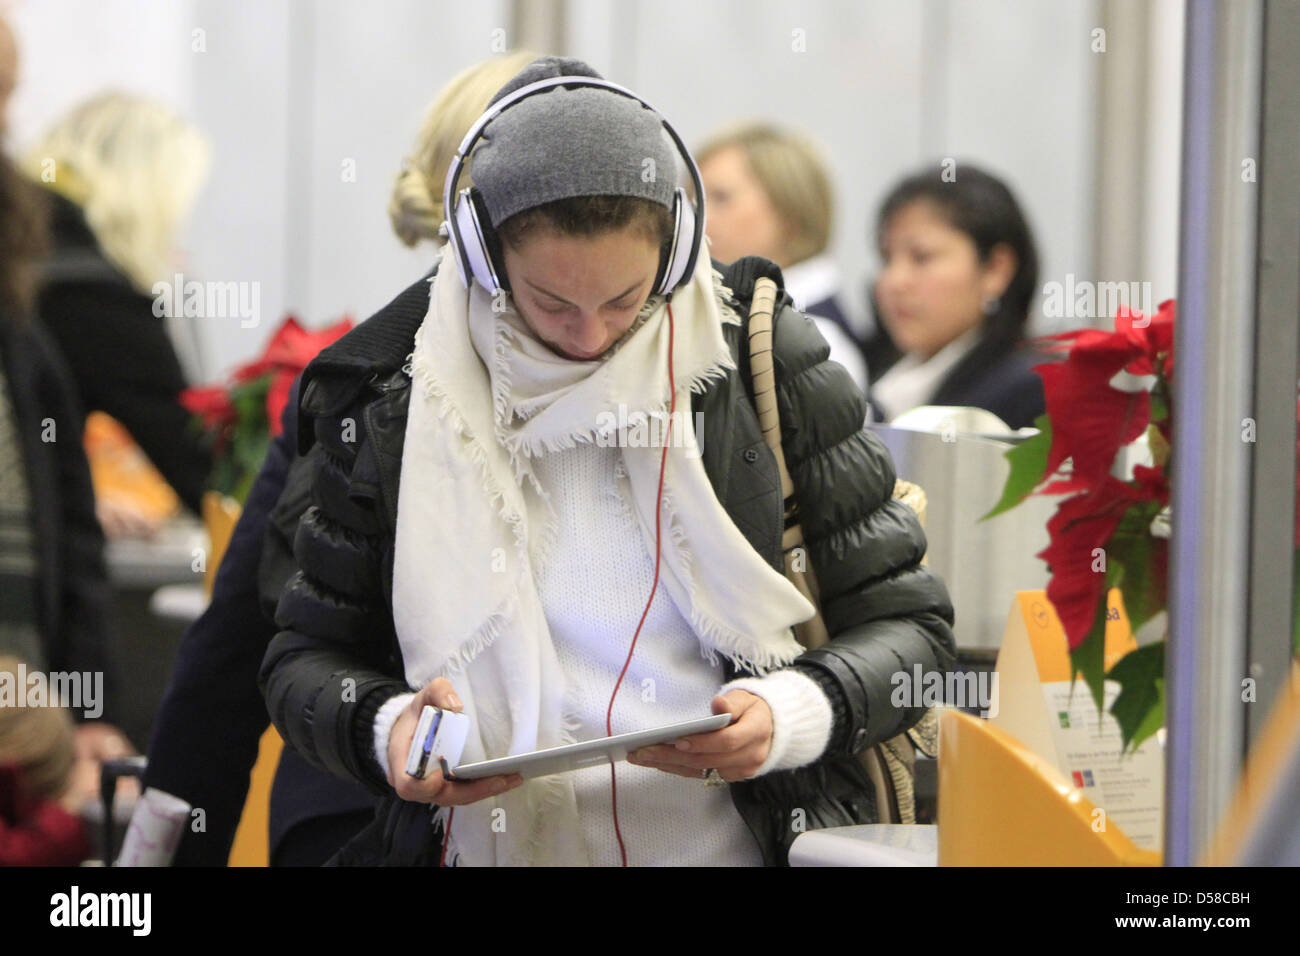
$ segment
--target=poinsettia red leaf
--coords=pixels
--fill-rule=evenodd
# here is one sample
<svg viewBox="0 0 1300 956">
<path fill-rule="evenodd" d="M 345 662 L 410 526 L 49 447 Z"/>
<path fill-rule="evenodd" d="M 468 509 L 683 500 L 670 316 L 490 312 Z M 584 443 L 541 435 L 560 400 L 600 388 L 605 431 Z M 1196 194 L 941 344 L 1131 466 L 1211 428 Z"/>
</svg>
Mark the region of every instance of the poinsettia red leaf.
<svg viewBox="0 0 1300 956">
<path fill-rule="evenodd" d="M 1042 495 L 1054 495 L 1074 493 L 1085 491 L 1092 487 L 1089 483 L 1074 477 L 1060 479 L 1050 483 L 1042 488 L 1036 493 Z"/>
<path fill-rule="evenodd" d="M 1141 495 L 1147 499 L 1159 501 L 1162 506 L 1168 503 L 1170 492 L 1170 484 L 1167 476 L 1162 469 L 1139 464 L 1134 466 L 1134 480 Z"/>
<path fill-rule="evenodd" d="M 1042 380 L 1046 402 L 1046 411 L 1049 421 L 1055 421 L 1052 411 L 1054 405 L 1060 405 L 1065 399 L 1065 390 L 1068 386 L 1069 373 L 1065 367 L 1066 363 L 1045 363 L 1032 367 Z M 1070 455 L 1064 441 L 1053 433 L 1051 445 L 1048 452 L 1044 474 L 1048 476 L 1055 474 L 1063 463 Z"/>
<path fill-rule="evenodd" d="M 1094 618 L 1096 606 L 1104 591 L 1105 575 L 1093 569 L 1096 557 L 1095 549 L 1102 547 L 1119 521 L 1120 515 L 1097 515 L 1094 494 L 1082 494 L 1063 501 L 1048 524 L 1050 543 L 1038 556 L 1049 565 L 1051 576 L 1047 589 L 1047 596 L 1057 610 L 1071 649 L 1077 647 L 1085 638 Z"/>
<path fill-rule="evenodd" d="M 1072 458 L 1074 476 L 1093 485 L 1110 471 L 1119 449 L 1137 439 L 1146 429 L 1150 418 L 1149 395 L 1146 391 L 1124 392 L 1107 384 L 1124 363 L 1122 356 L 1099 360 L 1082 359 L 1073 352 L 1065 362 L 1035 367 L 1043 381 L 1047 414 L 1053 425 L 1053 443 L 1048 455 L 1047 474 L 1053 474 L 1067 458 Z"/>
<path fill-rule="evenodd" d="M 1131 341 L 1139 329 L 1145 328 L 1149 321 L 1141 312 L 1126 305 L 1122 304 L 1116 309 L 1115 326 L 1116 331 L 1122 333 Z"/>
<path fill-rule="evenodd" d="M 328 327 L 316 331 L 304 329 L 295 322 L 286 321 L 268 348 L 267 355 L 279 368 L 299 372 L 311 362 L 321 350 L 346 334 L 352 327 L 351 321 L 346 318 Z"/>
<path fill-rule="evenodd" d="M 236 416 L 235 409 L 225 388 L 218 386 L 198 386 L 184 389 L 178 396 L 179 403 L 190 413 L 199 417 L 205 430 L 212 431 L 234 421 Z"/>
<path fill-rule="evenodd" d="M 179 393 L 178 399 L 180 404 L 187 410 L 194 414 L 203 414 L 215 408 L 228 407 L 230 403 L 228 395 L 225 389 L 219 386 L 193 386 L 186 388 Z"/>
<path fill-rule="evenodd" d="M 1134 359 L 1124 367 L 1124 371 L 1136 376 L 1154 375 L 1156 371 L 1156 366 L 1152 359 L 1144 354 Z"/>
<path fill-rule="evenodd" d="M 1085 329 L 1080 332 L 1071 351 L 1071 355 L 1082 360 L 1092 359 L 1111 364 L 1117 369 L 1127 361 L 1133 349 L 1128 336 L 1122 332 L 1109 332 L 1097 329 Z"/>
<path fill-rule="evenodd" d="M 1104 549 L 1130 506 L 1141 500 L 1138 490 L 1108 474 L 1093 491 L 1064 500 L 1048 523 L 1050 545 L 1037 555 L 1047 563 L 1052 573 L 1046 593 L 1058 612 L 1072 651 L 1085 639 L 1094 621 L 1098 601 L 1104 598 L 1106 575 L 1104 568 L 1095 571 L 1098 558 L 1097 549 Z"/>
<path fill-rule="evenodd" d="M 296 356 L 304 347 L 310 333 L 301 326 L 293 315 L 288 315 L 273 334 L 263 353 L 263 358 L 274 365 L 280 366 L 294 362 Z"/>
<path fill-rule="evenodd" d="M 1145 316 L 1139 312 L 1121 306 L 1116 315 L 1116 330 L 1126 335 L 1134 351 L 1133 359 L 1124 369 L 1135 375 L 1156 374 L 1160 364 L 1160 356 L 1172 353 L 1174 305 L 1173 300 L 1165 300 L 1155 316 Z"/>
<path fill-rule="evenodd" d="M 293 383 L 297 376 L 295 372 L 285 370 L 276 373 L 272 380 L 267 394 L 266 403 L 268 421 L 270 433 L 273 438 L 279 436 L 282 431 L 282 417 L 290 396 Z"/>
<path fill-rule="evenodd" d="M 233 383 L 245 383 L 256 379 L 270 372 L 274 368 L 274 363 L 263 357 L 240 366 L 233 372 L 232 379 Z"/>
<path fill-rule="evenodd" d="M 1174 346 L 1174 331 L 1176 311 L 1176 301 L 1168 298 L 1159 305 L 1157 315 L 1152 317 L 1148 332 L 1148 339 L 1153 350 L 1158 353 L 1171 352 Z"/>
</svg>

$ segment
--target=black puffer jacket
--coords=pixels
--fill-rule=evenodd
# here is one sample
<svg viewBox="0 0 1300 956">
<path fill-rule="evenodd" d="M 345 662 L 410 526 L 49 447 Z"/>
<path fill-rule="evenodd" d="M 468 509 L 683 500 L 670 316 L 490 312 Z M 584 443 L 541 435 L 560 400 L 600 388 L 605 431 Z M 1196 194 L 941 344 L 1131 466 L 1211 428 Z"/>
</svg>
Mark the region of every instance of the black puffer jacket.
<svg viewBox="0 0 1300 956">
<path fill-rule="evenodd" d="M 385 781 L 373 753 L 373 720 L 383 702 L 407 689 L 391 613 L 394 532 L 410 380 L 401 370 L 428 307 L 429 281 L 421 280 L 344 338 L 321 353 L 305 373 L 300 412 L 300 450 L 313 458 L 313 502 L 300 521 L 293 549 L 301 570 L 285 585 L 276 614 L 281 631 L 268 648 L 260 678 L 272 720 L 285 738 L 309 761 L 359 781 L 386 797 L 373 825 L 341 852 L 338 863 L 436 864 L 441 834 L 430 826 L 429 807 L 399 800 Z M 952 609 L 944 585 L 921 564 L 925 537 L 912 511 L 891 497 L 896 475 L 887 451 L 864 426 L 865 401 L 842 366 L 827 361 L 829 349 L 811 321 L 794 311 L 783 294 L 773 335 L 784 448 L 796 488 L 811 561 L 822 589 L 823 611 L 833 641 L 802 655 L 791 665 L 819 683 L 833 706 L 834 726 L 826 752 L 812 765 L 729 785 L 736 805 L 758 842 L 767 865 L 785 865 L 790 844 L 801 830 L 875 821 L 873 792 L 854 753 L 912 727 L 923 712 L 891 705 L 891 675 L 916 666 L 943 673 L 953 666 Z M 740 327 L 725 328 L 740 368 L 693 398 L 693 411 L 703 415 L 703 463 L 719 500 L 755 549 L 779 570 L 783 511 L 775 458 L 762 439 L 751 398 L 747 353 Z M 744 316 L 757 274 L 780 280 L 779 269 L 764 260 L 748 258 L 722 270 Z M 738 676 L 728 663 L 726 680 Z"/>
</svg>

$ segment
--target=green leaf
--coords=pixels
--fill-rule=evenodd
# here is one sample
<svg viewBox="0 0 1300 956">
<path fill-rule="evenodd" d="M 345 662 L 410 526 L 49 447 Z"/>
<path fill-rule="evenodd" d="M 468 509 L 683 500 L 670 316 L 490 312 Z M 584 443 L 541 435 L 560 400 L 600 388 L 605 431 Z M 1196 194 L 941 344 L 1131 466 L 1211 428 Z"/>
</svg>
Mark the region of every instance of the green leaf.
<svg viewBox="0 0 1300 956">
<path fill-rule="evenodd" d="M 1293 561 L 1293 595 L 1297 596 L 1293 598 L 1293 636 L 1292 650 L 1294 656 L 1300 656 L 1300 550 L 1298 550 Z"/>
<path fill-rule="evenodd" d="M 1044 414 L 1035 419 L 1034 424 L 1039 430 L 1039 434 L 1033 436 L 1009 449 L 1005 455 L 1011 467 L 1001 498 L 991 511 L 984 515 L 980 520 L 986 520 L 1013 508 L 1026 498 L 1046 477 L 1047 460 L 1052 441 L 1052 429 L 1048 416 Z"/>
<path fill-rule="evenodd" d="M 1105 585 L 1095 613 L 1094 620 L 1084 640 L 1070 653 L 1072 677 L 1071 693 L 1073 693 L 1073 681 L 1081 676 L 1088 688 L 1100 715 L 1104 706 L 1104 685 L 1105 679 L 1104 662 L 1105 629 L 1108 606 L 1107 596 L 1112 585 L 1113 565 L 1108 562 Z"/>
<path fill-rule="evenodd" d="M 230 391 L 230 397 L 236 411 L 237 421 L 236 428 L 240 427 L 249 422 L 256 422 L 266 419 L 265 404 L 270 384 L 270 375 L 234 386 Z"/>
<path fill-rule="evenodd" d="M 215 459 L 213 468 L 209 478 L 208 487 L 226 495 L 230 495 L 233 489 L 235 481 L 235 475 L 233 465 L 228 455 Z"/>
<path fill-rule="evenodd" d="M 1110 711 L 1119 724 L 1125 753 L 1133 751 L 1164 725 L 1164 700 L 1163 696 L 1165 655 L 1164 641 L 1137 648 L 1120 659 L 1107 675 L 1107 679 L 1116 681 L 1120 686 L 1120 691 L 1113 703 Z"/>
<path fill-rule="evenodd" d="M 1150 414 L 1149 419 L 1152 424 L 1162 422 L 1168 418 L 1169 412 L 1168 404 L 1163 391 L 1158 385 L 1152 389 L 1150 396 Z"/>
<path fill-rule="evenodd" d="M 1166 545 L 1150 534 L 1150 524 L 1161 508 L 1159 502 L 1153 501 L 1130 507 L 1105 546 L 1108 571 L 1108 587 L 1117 587 L 1121 589 L 1131 628 L 1134 634 L 1150 619 L 1165 609 L 1165 582 L 1157 579 L 1156 551 Z"/>
</svg>

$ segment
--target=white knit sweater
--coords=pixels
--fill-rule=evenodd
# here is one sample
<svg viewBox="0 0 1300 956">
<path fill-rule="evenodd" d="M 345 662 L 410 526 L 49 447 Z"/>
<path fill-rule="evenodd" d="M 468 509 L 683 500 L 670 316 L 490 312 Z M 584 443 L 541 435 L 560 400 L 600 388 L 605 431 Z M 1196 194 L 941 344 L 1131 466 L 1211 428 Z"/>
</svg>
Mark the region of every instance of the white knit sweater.
<svg viewBox="0 0 1300 956">
<path fill-rule="evenodd" d="M 537 583 L 552 638 L 566 679 L 569 709 L 580 718 L 579 741 L 604 736 L 606 710 L 653 582 L 653 556 L 637 544 L 643 540 L 626 500 L 617 449 L 583 444 L 533 460 L 535 471 L 555 510 L 560 534 Z M 740 679 L 720 687 L 724 664 L 707 660 L 689 624 L 661 585 L 645 622 L 612 714 L 615 734 L 709 715 L 712 697 L 738 687 L 764 698 L 773 713 L 773 744 L 760 773 L 805 765 L 820 757 L 829 738 L 832 718 L 829 702 L 817 684 L 794 670 L 780 670 L 762 678 Z M 734 805 L 729 789 L 626 762 L 617 764 L 618 819 L 630 865 L 761 865 L 760 849 Z M 574 783 L 587 846 L 593 865 L 619 865 L 620 859 L 612 809 L 609 766 L 574 771 Z M 412 695 L 399 695 L 386 703 L 375 720 L 376 757 L 387 773 L 387 741 L 393 722 Z"/>
</svg>

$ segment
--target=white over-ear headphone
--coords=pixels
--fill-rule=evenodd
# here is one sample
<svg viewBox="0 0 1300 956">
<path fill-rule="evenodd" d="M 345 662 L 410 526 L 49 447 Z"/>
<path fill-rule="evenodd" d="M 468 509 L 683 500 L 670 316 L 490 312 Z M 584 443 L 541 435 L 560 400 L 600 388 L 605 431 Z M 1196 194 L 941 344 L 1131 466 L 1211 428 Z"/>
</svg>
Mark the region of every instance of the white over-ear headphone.
<svg viewBox="0 0 1300 956">
<path fill-rule="evenodd" d="M 504 97 L 480 117 L 465 136 L 449 168 L 444 189 L 444 210 L 448 210 L 448 238 L 462 283 L 468 288 L 471 278 L 476 279 L 491 295 L 509 288 L 503 262 L 482 195 L 473 187 L 456 192 L 456 186 L 472 148 L 492 119 L 521 99 L 557 86 L 603 88 L 628 97 L 657 113 L 646 101 L 622 86 L 597 78 L 581 76 L 562 76 L 548 78 L 525 86 Z M 685 161 L 698 200 L 692 206 L 683 187 L 675 187 L 673 204 L 674 232 L 668 254 L 661 264 L 654 292 L 667 295 L 690 279 L 701 248 L 704 229 L 704 189 L 698 169 L 677 132 L 660 116 L 663 125 Z"/>
</svg>

